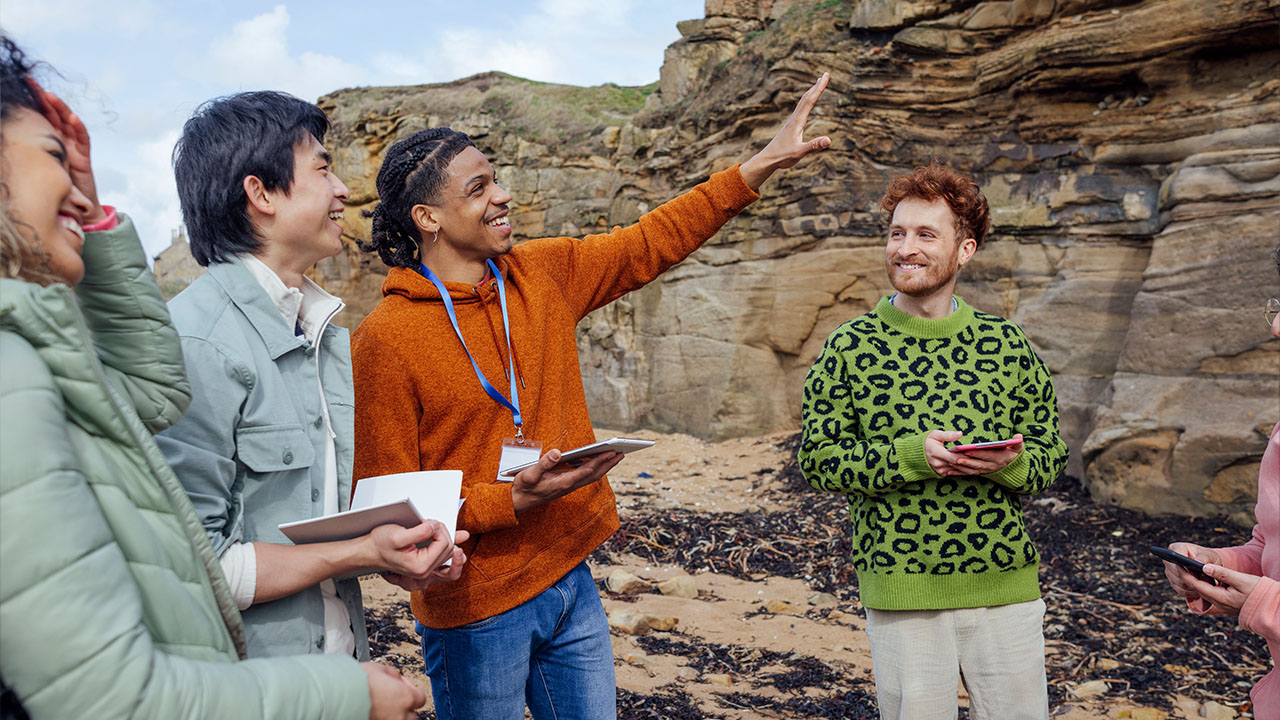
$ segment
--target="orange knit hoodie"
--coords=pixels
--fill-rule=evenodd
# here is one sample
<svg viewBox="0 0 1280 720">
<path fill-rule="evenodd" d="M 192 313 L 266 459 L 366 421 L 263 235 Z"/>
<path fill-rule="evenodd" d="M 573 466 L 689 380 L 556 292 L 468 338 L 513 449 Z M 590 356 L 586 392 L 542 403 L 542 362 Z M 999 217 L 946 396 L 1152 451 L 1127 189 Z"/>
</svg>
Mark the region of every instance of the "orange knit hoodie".
<svg viewBox="0 0 1280 720">
<path fill-rule="evenodd" d="M 442 629 L 479 621 L 518 606 L 546 590 L 579 563 L 620 526 L 613 493 L 606 479 L 515 516 L 509 483 L 496 481 L 502 440 L 515 434 L 511 412 L 485 394 L 449 321 L 437 289 L 415 270 L 393 267 L 383 284 L 383 299 L 351 336 L 356 409 L 354 477 L 359 478 L 417 470 L 460 469 L 464 474 L 459 527 L 473 533 L 462 578 L 411 594 L 412 614 L 426 626 Z M 553 238 L 526 241 L 495 262 L 505 279 L 511 341 L 514 346 L 525 437 L 543 443 L 543 450 L 575 448 L 595 441 L 578 364 L 575 327 L 585 315 L 644 285 L 694 251 L 759 195 L 746 186 L 736 165 L 640 218 L 635 225 L 585 239 Z M 491 385 L 507 395 L 507 353 L 495 280 L 476 286 L 446 282 L 466 344 Z"/>
</svg>

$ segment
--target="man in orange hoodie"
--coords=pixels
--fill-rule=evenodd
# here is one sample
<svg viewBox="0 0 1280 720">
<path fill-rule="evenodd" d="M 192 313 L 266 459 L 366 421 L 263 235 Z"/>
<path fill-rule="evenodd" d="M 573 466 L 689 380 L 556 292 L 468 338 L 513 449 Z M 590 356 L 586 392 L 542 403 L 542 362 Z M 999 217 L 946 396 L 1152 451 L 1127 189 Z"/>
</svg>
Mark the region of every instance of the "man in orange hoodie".
<svg viewBox="0 0 1280 720">
<path fill-rule="evenodd" d="M 383 285 L 384 298 L 352 335 L 356 409 L 355 478 L 426 469 L 462 469 L 465 499 L 457 527 L 471 532 L 470 559 L 457 582 L 416 589 L 411 596 L 438 719 L 519 720 L 527 703 L 535 718 L 616 718 L 614 671 L 606 618 L 585 558 L 619 526 L 614 496 L 604 474 L 622 458 L 610 452 L 574 468 L 560 462 L 557 448 L 537 459 L 542 445 L 571 448 L 595 442 L 578 363 L 575 327 L 585 315 L 648 283 L 693 252 L 757 197 L 760 185 L 775 172 L 831 145 L 827 137 L 803 140 L 804 123 L 829 80 L 826 73 L 805 94 L 778 133 L 762 151 L 647 214 L 634 225 L 585 239 L 547 238 L 512 246 L 507 192 L 500 187 L 489 162 L 464 134 L 445 128 L 427 129 L 395 144 L 386 154 L 376 182 L 381 201 L 374 212 L 370 244 L 391 269 Z M 498 472 L 530 455 L 538 464 L 509 480 Z"/>
</svg>

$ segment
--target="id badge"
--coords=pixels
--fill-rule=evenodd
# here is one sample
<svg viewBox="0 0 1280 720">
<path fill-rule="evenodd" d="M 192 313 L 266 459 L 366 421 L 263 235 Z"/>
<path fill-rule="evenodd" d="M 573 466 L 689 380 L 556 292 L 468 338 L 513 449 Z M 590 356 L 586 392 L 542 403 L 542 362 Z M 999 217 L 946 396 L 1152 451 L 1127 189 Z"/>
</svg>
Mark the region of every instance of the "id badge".
<svg viewBox="0 0 1280 720">
<path fill-rule="evenodd" d="M 510 468 L 535 462 L 541 457 L 542 444 L 536 441 L 520 438 L 504 438 L 502 445 L 502 450 L 499 465 L 497 480 L 501 482 L 512 482 L 515 476 L 507 477 L 502 476 L 502 472 Z"/>
</svg>

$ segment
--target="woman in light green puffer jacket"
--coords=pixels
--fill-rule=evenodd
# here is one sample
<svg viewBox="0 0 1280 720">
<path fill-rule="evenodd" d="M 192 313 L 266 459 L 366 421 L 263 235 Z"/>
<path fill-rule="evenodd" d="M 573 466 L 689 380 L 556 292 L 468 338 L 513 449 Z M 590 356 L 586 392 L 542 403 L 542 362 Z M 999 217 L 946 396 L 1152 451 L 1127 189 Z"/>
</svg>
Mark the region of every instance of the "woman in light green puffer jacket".
<svg viewBox="0 0 1280 720">
<path fill-rule="evenodd" d="M 190 503 L 150 436 L 176 421 L 189 400 L 178 339 L 129 219 L 97 204 L 83 125 L 61 102 L 29 81 L 25 59 L 7 38 L 0 38 L 0 241 L 0 678 L 6 686 L 0 716 L 44 718 L 404 718 L 423 695 L 387 667 L 331 656 L 243 660 L 243 628 L 214 555 Z"/>
</svg>

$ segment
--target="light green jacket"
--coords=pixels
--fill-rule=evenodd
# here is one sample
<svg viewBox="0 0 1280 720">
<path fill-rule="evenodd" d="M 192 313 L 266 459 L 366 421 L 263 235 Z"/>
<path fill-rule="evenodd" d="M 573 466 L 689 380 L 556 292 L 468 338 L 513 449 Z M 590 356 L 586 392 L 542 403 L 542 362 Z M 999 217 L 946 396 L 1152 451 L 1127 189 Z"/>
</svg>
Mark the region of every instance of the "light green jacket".
<svg viewBox="0 0 1280 720">
<path fill-rule="evenodd" d="M 116 230 L 88 235 L 85 247 L 86 278 L 75 290 L 0 278 L 0 673 L 34 718 L 300 718 L 367 718 L 369 710 L 368 680 L 353 658 L 317 656 L 244 661 L 244 630 L 215 557 L 192 507 L 150 436 L 176 421 L 189 400 L 178 339 L 130 222 L 125 218 Z"/>
</svg>

